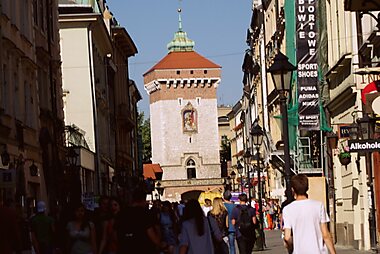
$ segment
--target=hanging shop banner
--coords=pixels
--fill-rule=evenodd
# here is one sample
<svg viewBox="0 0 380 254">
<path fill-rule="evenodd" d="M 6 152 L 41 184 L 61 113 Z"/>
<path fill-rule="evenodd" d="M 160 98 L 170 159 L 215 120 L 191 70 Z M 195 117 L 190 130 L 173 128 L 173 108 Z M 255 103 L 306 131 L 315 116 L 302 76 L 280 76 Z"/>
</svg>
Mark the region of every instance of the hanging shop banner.
<svg viewBox="0 0 380 254">
<path fill-rule="evenodd" d="M 379 151 L 380 149 L 380 140 L 372 139 L 370 140 L 348 140 L 349 151 L 352 152 L 368 152 Z"/>
<path fill-rule="evenodd" d="M 298 93 L 299 115 L 299 129 L 308 130 L 319 130 L 320 126 L 319 94 L 318 79 L 318 56 L 317 58 L 318 41 L 317 12 L 318 14 L 317 0 L 296 0 L 296 26 L 297 32 L 296 45 L 297 49 L 296 51 L 298 71 L 297 72 Z"/>
</svg>

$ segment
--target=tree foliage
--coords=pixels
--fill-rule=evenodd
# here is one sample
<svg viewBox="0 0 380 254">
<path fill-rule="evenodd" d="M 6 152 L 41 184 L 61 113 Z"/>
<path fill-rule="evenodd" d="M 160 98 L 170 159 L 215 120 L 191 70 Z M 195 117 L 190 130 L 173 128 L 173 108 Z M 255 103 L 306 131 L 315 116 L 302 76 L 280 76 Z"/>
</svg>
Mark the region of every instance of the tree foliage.
<svg viewBox="0 0 380 254">
<path fill-rule="evenodd" d="M 146 163 L 151 162 L 152 153 L 151 140 L 150 120 L 149 118 L 145 119 L 145 117 L 144 112 L 139 112 L 138 115 L 138 132 L 142 139 L 142 159 L 143 163 Z"/>
</svg>

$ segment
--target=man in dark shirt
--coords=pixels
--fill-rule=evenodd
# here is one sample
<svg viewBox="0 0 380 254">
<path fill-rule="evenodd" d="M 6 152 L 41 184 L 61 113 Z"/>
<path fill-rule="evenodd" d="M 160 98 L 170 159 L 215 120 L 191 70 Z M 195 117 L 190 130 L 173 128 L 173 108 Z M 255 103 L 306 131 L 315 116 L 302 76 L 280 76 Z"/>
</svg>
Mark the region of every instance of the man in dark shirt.
<svg viewBox="0 0 380 254">
<path fill-rule="evenodd" d="M 146 205 L 146 192 L 142 189 L 136 189 L 133 194 L 133 201 L 131 206 L 126 208 L 124 211 L 120 212 L 118 218 L 116 218 L 115 225 L 119 243 L 118 250 L 118 254 L 126 254 L 145 253 L 156 254 L 166 246 L 161 246 L 161 241 L 159 232 L 157 232 L 155 225 L 156 222 L 154 217 Z"/>
<path fill-rule="evenodd" d="M 248 197 L 247 199 L 247 194 L 243 193 L 238 196 L 240 204 L 235 207 L 232 211 L 232 218 L 231 223 L 235 226 L 236 236 L 237 241 L 240 254 L 251 254 L 254 246 L 255 240 L 255 230 L 254 226 L 256 223 L 256 211 L 253 207 L 247 206 Z M 252 221 L 252 226 L 250 232 L 241 232 L 242 216 L 242 210 L 246 210 L 249 216 Z"/>
</svg>

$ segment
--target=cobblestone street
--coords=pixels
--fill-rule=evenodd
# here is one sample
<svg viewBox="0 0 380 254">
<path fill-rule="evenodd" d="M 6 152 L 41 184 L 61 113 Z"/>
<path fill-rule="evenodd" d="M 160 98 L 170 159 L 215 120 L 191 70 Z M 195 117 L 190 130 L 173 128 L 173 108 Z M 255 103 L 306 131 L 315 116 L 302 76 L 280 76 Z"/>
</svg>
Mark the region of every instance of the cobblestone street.
<svg viewBox="0 0 380 254">
<path fill-rule="evenodd" d="M 273 230 L 271 231 L 265 231 L 265 232 L 267 247 L 262 253 L 279 254 L 287 254 L 287 252 L 284 247 L 283 244 L 281 237 L 281 231 L 279 230 Z M 347 248 L 346 248 L 342 246 L 336 246 L 337 252 L 337 253 L 342 254 L 366 254 L 373 253 L 375 252 L 367 251 L 360 251 Z M 258 251 L 254 251 L 254 253 L 257 252 Z"/>
</svg>

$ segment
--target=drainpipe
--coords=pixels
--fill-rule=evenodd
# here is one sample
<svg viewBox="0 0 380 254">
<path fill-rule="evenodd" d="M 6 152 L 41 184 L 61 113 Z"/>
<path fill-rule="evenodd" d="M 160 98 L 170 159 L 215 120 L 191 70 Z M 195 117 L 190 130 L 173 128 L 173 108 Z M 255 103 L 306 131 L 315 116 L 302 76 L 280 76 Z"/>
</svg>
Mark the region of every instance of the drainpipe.
<svg viewBox="0 0 380 254">
<path fill-rule="evenodd" d="M 50 158 L 52 161 L 54 166 L 59 167 L 56 163 L 60 160 L 58 150 L 57 140 L 61 140 L 57 136 L 56 128 L 58 124 L 57 122 L 58 118 L 57 105 L 56 83 L 54 81 L 53 76 L 53 72 L 52 61 L 55 61 L 52 58 L 52 50 L 51 43 L 52 33 L 53 19 L 49 17 L 52 16 L 51 7 L 54 1 L 50 0 L 46 2 L 46 11 L 47 33 L 47 41 L 49 60 L 49 64 L 48 68 L 50 85 L 51 107 L 53 115 L 53 124 L 52 133 L 53 137 L 52 142 L 52 158 Z M 46 193 L 48 197 L 50 207 L 51 205 L 51 201 L 56 202 L 57 198 L 57 194 L 54 187 L 56 183 L 53 180 L 57 179 L 52 172 L 48 172 L 48 174 L 44 173 L 48 176 L 48 179 L 45 179 L 45 186 L 47 186 Z M 44 170 L 51 170 L 54 168 L 44 168 Z M 58 38 L 54 38 L 54 42 L 58 40 Z M 60 170 L 59 173 L 63 173 Z"/>
<path fill-rule="evenodd" d="M 95 78 L 93 60 L 94 59 L 93 54 L 93 50 L 92 43 L 93 45 L 92 36 L 92 26 L 91 24 L 87 26 L 88 36 L 89 64 L 91 89 L 92 97 L 93 116 L 94 132 L 95 154 L 96 158 L 95 159 L 95 167 L 96 181 L 97 191 L 100 196 L 101 192 L 101 186 L 100 181 L 101 177 L 100 166 L 100 155 L 98 143 L 99 143 L 99 137 L 97 121 L 98 120 L 97 115 L 96 91 L 95 82 Z"/>
</svg>

